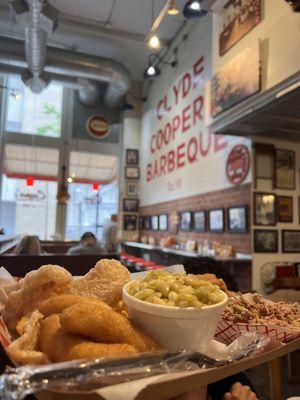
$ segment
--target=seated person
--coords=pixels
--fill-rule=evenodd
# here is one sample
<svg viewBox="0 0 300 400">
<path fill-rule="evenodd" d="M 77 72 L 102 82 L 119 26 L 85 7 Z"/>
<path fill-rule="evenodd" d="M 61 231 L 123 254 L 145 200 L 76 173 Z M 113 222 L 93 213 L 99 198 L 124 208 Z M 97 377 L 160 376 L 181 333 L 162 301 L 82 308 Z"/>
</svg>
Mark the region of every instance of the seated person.
<svg viewBox="0 0 300 400">
<path fill-rule="evenodd" d="M 103 229 L 103 243 L 107 252 L 110 253 L 115 253 L 118 251 L 117 232 L 117 216 L 116 214 L 112 214 L 109 221 L 106 222 Z"/>
<path fill-rule="evenodd" d="M 38 255 L 44 253 L 42 249 L 40 241 L 38 237 L 39 236 L 34 235 L 32 236 L 28 235 L 23 237 L 19 243 L 15 248 L 12 253 L 18 255 Z"/>
<path fill-rule="evenodd" d="M 67 254 L 74 255 L 99 255 L 104 253 L 104 251 L 100 244 L 98 243 L 96 238 L 94 234 L 91 232 L 85 232 L 81 237 L 79 245 L 72 247 L 68 250 Z"/>
</svg>

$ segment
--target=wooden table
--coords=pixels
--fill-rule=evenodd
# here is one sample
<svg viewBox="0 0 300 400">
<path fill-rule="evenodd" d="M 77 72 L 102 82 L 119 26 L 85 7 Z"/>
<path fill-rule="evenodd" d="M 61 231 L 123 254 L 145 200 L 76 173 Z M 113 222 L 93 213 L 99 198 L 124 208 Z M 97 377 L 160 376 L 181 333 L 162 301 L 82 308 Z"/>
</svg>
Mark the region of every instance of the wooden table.
<svg viewBox="0 0 300 400">
<path fill-rule="evenodd" d="M 220 380 L 237 373 L 257 366 L 264 363 L 268 363 L 271 374 L 271 381 L 272 385 L 271 396 L 271 400 L 281 400 L 280 385 L 280 376 L 278 368 L 279 362 L 281 357 L 300 349 L 300 338 L 283 346 L 240 361 L 232 364 L 199 372 L 190 376 L 178 378 L 171 380 L 165 381 L 157 382 L 148 386 L 139 393 L 135 400 L 169 400 L 185 393 L 197 390 L 202 387 L 204 388 L 209 384 Z M 97 400 L 103 398 L 96 394 L 84 395 L 76 395 L 56 394 L 44 392 L 36 395 L 39 400 Z M 124 393 L 124 400 L 127 398 Z"/>
</svg>

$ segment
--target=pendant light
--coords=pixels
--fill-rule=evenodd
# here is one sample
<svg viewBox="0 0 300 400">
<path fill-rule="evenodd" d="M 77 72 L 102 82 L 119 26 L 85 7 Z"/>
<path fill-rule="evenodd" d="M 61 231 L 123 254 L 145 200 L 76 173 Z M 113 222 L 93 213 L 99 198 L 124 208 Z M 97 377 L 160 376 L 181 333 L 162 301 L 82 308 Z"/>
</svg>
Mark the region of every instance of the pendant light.
<svg viewBox="0 0 300 400">
<path fill-rule="evenodd" d="M 188 0 L 184 7 L 183 12 L 185 18 L 188 19 L 193 19 L 200 18 L 207 14 L 207 11 L 203 9 L 201 5 L 202 1 L 203 0 Z"/>
<path fill-rule="evenodd" d="M 172 16 L 180 14 L 179 13 L 179 9 L 176 3 L 176 0 L 171 0 L 169 6 L 167 13 L 167 14 Z"/>
</svg>

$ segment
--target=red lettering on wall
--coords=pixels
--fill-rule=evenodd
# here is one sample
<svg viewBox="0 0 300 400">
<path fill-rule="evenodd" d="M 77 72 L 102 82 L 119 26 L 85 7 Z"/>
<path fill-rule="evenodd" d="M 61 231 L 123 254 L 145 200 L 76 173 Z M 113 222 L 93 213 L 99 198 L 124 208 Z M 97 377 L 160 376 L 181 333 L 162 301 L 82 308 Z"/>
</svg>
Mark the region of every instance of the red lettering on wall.
<svg viewBox="0 0 300 400">
<path fill-rule="evenodd" d="M 172 128 L 173 132 L 172 133 L 172 139 L 173 141 L 175 139 L 175 135 L 180 125 L 180 118 L 177 114 L 173 119 L 172 122 Z"/>
<path fill-rule="evenodd" d="M 191 119 L 190 109 L 191 111 L 191 105 L 188 105 L 182 112 L 182 131 L 185 132 L 189 129 L 190 129 L 191 125 L 187 122 Z"/>
<path fill-rule="evenodd" d="M 198 147 L 197 139 L 194 137 L 192 137 L 189 142 L 187 148 L 187 155 L 189 163 L 193 163 L 193 162 L 197 161 L 197 157 Z"/>
<path fill-rule="evenodd" d="M 179 101 L 179 93 L 181 85 L 181 80 L 179 80 L 178 84 L 173 86 L 173 90 L 175 98 L 175 105 L 177 105 Z"/>
<path fill-rule="evenodd" d="M 209 131 L 207 130 L 206 129 L 207 134 L 204 134 L 204 132 L 200 132 L 199 146 L 200 154 L 204 157 L 207 155 L 210 149 L 211 145 L 211 135 Z M 205 140 L 207 142 L 206 145 L 206 149 L 204 144 Z M 206 139 L 205 137 L 206 135 Z"/>
<path fill-rule="evenodd" d="M 198 85 L 196 84 L 200 84 L 202 79 L 202 75 L 204 71 L 204 57 L 203 56 L 193 65 L 193 69 L 194 81 L 193 86 L 194 88 Z"/>
<path fill-rule="evenodd" d="M 190 73 L 187 73 L 183 76 L 182 81 L 183 85 L 182 90 L 182 98 L 185 98 L 188 94 L 191 88 L 191 77 Z"/>
<path fill-rule="evenodd" d="M 172 150 L 168 152 L 168 173 L 169 173 L 173 171 L 174 171 L 175 167 L 175 154 L 174 150 Z"/>
<path fill-rule="evenodd" d="M 202 112 L 204 103 L 204 99 L 202 95 L 198 96 L 193 102 L 193 122 L 194 126 L 198 122 L 202 120 L 203 120 Z"/>
<path fill-rule="evenodd" d="M 185 166 L 185 160 L 184 162 L 185 152 L 185 143 L 183 143 L 177 147 L 177 168 L 179 169 Z"/>
<path fill-rule="evenodd" d="M 214 152 L 217 152 L 223 150 L 227 145 L 228 144 L 227 140 L 224 135 L 220 134 L 215 134 L 214 137 Z"/>
</svg>

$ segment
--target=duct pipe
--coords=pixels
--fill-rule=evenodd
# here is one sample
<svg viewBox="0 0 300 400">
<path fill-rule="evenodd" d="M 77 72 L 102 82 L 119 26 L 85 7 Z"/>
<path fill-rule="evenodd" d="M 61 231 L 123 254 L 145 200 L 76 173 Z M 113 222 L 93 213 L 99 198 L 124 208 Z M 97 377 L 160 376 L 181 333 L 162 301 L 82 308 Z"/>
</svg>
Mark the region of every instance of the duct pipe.
<svg viewBox="0 0 300 400">
<path fill-rule="evenodd" d="M 88 80 L 91 85 L 91 81 L 108 84 L 103 101 L 104 105 L 110 108 L 116 107 L 129 90 L 131 85 L 131 80 L 129 71 L 121 63 L 105 58 L 51 47 L 47 47 L 47 57 L 43 71 L 61 76 L 75 78 L 83 83 Z M 24 47 L 24 43 L 18 40 L 0 37 L 0 63 L 13 66 L 27 68 L 27 64 L 25 60 Z M 86 98 L 88 92 L 93 93 L 94 99 L 96 89 L 93 90 L 89 89 L 84 92 L 80 91 L 80 99 L 88 104 L 90 99 Z"/>
</svg>

